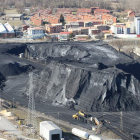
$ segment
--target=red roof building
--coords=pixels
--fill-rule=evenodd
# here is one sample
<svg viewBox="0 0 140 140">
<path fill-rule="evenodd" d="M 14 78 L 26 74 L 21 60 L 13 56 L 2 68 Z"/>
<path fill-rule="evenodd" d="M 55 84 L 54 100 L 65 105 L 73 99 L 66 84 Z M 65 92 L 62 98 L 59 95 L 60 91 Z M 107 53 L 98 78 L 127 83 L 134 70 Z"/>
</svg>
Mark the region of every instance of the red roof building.
<svg viewBox="0 0 140 140">
<path fill-rule="evenodd" d="M 69 34 L 73 32 L 71 32 L 60 32 L 60 34 Z"/>
<path fill-rule="evenodd" d="M 79 10 L 78 8 L 77 14 L 82 13 L 92 14 L 91 13 L 91 9 L 85 8 L 80 8 Z"/>
</svg>

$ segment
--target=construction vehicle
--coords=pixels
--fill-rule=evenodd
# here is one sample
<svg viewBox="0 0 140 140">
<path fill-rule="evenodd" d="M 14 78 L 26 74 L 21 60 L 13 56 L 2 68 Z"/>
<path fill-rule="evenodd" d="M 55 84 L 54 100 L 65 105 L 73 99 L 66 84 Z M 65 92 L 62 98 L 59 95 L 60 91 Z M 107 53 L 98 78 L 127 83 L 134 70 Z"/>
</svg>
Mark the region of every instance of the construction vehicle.
<svg viewBox="0 0 140 140">
<path fill-rule="evenodd" d="M 72 118 L 77 120 L 81 120 L 87 123 L 95 124 L 98 125 L 102 123 L 95 117 L 92 117 L 92 116 L 88 114 L 83 111 L 79 111 L 79 112 L 73 115 Z"/>
<path fill-rule="evenodd" d="M 78 119 L 78 117 L 82 116 L 83 117 L 87 117 L 87 115 L 84 111 L 80 111 L 71 117 L 75 118 L 73 119 Z"/>
<path fill-rule="evenodd" d="M 96 131 L 96 133 L 100 133 L 100 130 L 103 124 L 103 123 L 96 118 L 97 117 L 92 117 L 92 116 L 88 114 L 83 111 L 79 111 L 79 112 L 75 114 L 71 117 L 74 117 L 72 118 L 78 120 L 82 120 L 83 122 L 92 124 L 98 126 L 96 128 L 92 128 L 93 131 Z"/>
<path fill-rule="evenodd" d="M 80 111 L 72 116 L 73 118 L 73 119 L 86 121 L 87 115 L 84 111 Z"/>
</svg>

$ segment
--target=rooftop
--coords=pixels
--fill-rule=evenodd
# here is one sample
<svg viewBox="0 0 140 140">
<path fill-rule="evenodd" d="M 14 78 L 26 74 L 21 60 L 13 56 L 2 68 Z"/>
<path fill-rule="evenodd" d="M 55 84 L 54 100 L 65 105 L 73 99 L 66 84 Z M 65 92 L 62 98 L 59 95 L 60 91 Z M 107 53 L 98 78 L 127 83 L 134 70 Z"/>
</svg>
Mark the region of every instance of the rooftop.
<svg viewBox="0 0 140 140">
<path fill-rule="evenodd" d="M 7 33 L 6 29 L 2 23 L 0 23 L 0 33 Z"/>
<path fill-rule="evenodd" d="M 6 14 L 6 16 L 11 17 L 20 17 L 24 15 L 22 14 Z"/>
<path fill-rule="evenodd" d="M 60 32 L 60 34 L 69 34 L 73 32 L 71 32 Z"/>
<path fill-rule="evenodd" d="M 39 123 L 44 126 L 46 129 L 50 131 L 51 130 L 55 130 L 56 129 L 61 130 L 58 126 L 51 121 L 44 121 Z"/>
</svg>

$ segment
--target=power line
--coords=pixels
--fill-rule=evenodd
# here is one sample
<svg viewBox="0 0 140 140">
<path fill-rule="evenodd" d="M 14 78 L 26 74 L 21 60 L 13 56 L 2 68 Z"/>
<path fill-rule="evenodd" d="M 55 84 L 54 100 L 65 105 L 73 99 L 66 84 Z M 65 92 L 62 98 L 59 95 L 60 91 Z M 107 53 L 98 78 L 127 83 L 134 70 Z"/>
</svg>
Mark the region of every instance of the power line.
<svg viewBox="0 0 140 140">
<path fill-rule="evenodd" d="M 28 127 L 29 131 L 28 129 L 28 134 L 31 135 L 31 133 L 34 139 L 34 134 L 36 133 L 37 129 L 36 114 L 35 108 L 35 104 L 34 97 L 35 95 L 33 91 L 34 87 L 33 80 L 33 72 L 30 72 L 29 75 L 29 97 L 28 108 L 28 112 L 27 123 Z"/>
</svg>

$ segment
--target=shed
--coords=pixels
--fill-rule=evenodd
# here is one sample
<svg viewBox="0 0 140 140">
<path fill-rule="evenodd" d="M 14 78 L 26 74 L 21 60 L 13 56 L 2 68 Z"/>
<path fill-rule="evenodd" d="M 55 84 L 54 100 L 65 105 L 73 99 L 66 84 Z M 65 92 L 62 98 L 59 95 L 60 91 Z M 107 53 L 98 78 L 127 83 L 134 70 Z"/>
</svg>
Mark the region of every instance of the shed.
<svg viewBox="0 0 140 140">
<path fill-rule="evenodd" d="M 57 125 L 50 121 L 42 121 L 44 122 L 40 122 L 40 135 L 47 140 L 60 140 L 62 137 L 62 131 Z"/>
<path fill-rule="evenodd" d="M 23 18 L 23 14 L 6 14 L 6 17 L 4 17 L 8 20 L 21 20 Z"/>
</svg>

